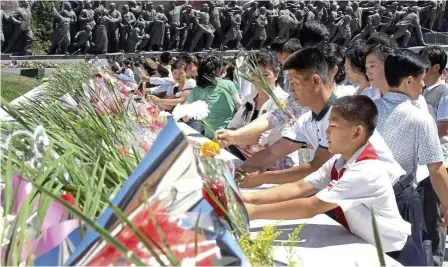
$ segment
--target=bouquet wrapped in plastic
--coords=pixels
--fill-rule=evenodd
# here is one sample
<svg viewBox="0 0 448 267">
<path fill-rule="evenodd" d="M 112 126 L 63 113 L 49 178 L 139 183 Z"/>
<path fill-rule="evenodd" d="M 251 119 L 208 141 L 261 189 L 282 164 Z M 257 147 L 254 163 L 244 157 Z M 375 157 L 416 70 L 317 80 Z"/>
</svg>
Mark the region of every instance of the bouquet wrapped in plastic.
<svg viewBox="0 0 448 267">
<path fill-rule="evenodd" d="M 81 240 L 80 235 L 83 229 L 79 228 L 69 235 L 67 243 L 76 244 L 73 253 L 60 246 L 37 259 L 35 265 L 55 265 L 64 263 L 66 265 L 129 265 L 136 262 L 146 265 L 197 265 L 201 266 L 220 265 L 248 265 L 245 257 L 236 240 L 236 236 L 248 231 L 248 217 L 227 162 L 209 157 L 198 157 L 174 121 L 170 119 L 152 146 L 151 152 L 144 158 L 113 199 L 111 204 L 99 218 L 97 223 L 112 235 L 122 246 L 122 250 L 104 240 L 98 231 L 88 230 Z"/>
</svg>

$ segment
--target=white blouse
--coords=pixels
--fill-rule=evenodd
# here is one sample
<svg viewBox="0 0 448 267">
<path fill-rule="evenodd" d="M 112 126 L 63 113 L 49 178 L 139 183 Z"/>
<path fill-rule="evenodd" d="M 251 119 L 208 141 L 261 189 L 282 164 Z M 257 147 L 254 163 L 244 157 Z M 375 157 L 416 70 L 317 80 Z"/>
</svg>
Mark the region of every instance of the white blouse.
<svg viewBox="0 0 448 267">
<path fill-rule="evenodd" d="M 257 92 L 253 92 L 247 95 L 243 100 L 242 104 L 236 113 L 234 117 L 227 127 L 230 129 L 236 129 L 241 128 L 250 123 L 255 109 L 255 99 L 258 93 Z M 266 131 L 262 133 L 258 142 L 261 146 L 272 145 L 282 137 L 281 133 L 284 126 L 285 125 L 281 125 L 271 130 Z M 274 110 L 278 107 L 272 99 L 270 99 L 264 103 L 259 111 L 259 116 Z M 289 95 L 279 87 L 276 87 L 274 90 L 275 95 L 280 101 L 284 101 Z M 250 110 L 247 110 L 246 103 L 248 103 L 254 107 Z"/>
<path fill-rule="evenodd" d="M 373 100 L 375 100 L 381 98 L 381 91 L 379 89 L 371 87 L 367 87 L 369 88 L 365 88 L 361 93 L 361 95 L 363 95 L 367 96 Z"/>
</svg>

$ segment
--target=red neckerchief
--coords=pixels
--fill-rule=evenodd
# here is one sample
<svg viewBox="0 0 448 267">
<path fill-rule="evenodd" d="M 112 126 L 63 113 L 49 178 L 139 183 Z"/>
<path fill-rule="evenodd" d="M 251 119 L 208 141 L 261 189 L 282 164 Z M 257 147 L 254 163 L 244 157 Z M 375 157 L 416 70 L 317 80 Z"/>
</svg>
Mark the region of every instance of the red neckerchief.
<svg viewBox="0 0 448 267">
<path fill-rule="evenodd" d="M 359 162 L 365 160 L 370 160 L 379 159 L 379 156 L 378 156 L 370 142 L 369 141 L 363 151 L 359 154 L 355 162 Z M 337 221 L 342 225 L 349 231 L 350 231 L 347 221 L 341 207 L 338 206 L 338 207 L 334 209 L 336 218 Z M 332 181 L 341 179 L 345 171 L 345 168 L 342 168 L 338 174 L 338 172 L 336 168 L 336 160 L 332 168 L 330 177 Z"/>
</svg>

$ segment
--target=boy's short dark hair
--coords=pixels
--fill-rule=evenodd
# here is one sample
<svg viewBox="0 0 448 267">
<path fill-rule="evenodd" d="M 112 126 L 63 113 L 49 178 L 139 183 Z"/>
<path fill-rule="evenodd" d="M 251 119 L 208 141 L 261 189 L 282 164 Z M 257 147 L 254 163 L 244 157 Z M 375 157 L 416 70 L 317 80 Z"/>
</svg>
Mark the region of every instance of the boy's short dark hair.
<svg viewBox="0 0 448 267">
<path fill-rule="evenodd" d="M 347 48 L 345 52 L 345 58 L 349 60 L 351 67 L 357 69 L 368 79 L 366 72 L 365 61 L 367 54 L 368 50 L 368 46 L 367 46 L 365 41 L 361 40 L 353 42 L 347 47 Z"/>
<path fill-rule="evenodd" d="M 163 52 L 160 56 L 160 62 L 164 64 L 169 64 L 171 62 L 172 58 L 172 56 L 170 52 Z"/>
<path fill-rule="evenodd" d="M 385 65 L 384 67 L 386 79 L 390 87 L 398 87 L 404 78 L 411 76 L 415 78 L 423 74 L 429 65 L 422 56 L 416 53 L 409 50 L 399 50 L 393 54 L 389 55 L 385 61 Z"/>
<path fill-rule="evenodd" d="M 316 21 L 311 21 L 313 22 L 306 22 L 301 28 L 299 32 L 300 43 L 302 47 L 314 46 L 323 41 L 327 41 L 329 38 L 330 33 L 326 26 Z"/>
<path fill-rule="evenodd" d="M 338 98 L 334 101 L 332 109 L 336 111 L 341 115 L 343 119 L 349 122 L 363 125 L 366 129 L 367 134 L 366 139 L 369 139 L 373 134 L 377 125 L 378 119 L 378 110 L 375 104 L 369 97 L 362 95 L 351 95 Z"/>
<path fill-rule="evenodd" d="M 289 56 L 285 63 L 283 68 L 286 70 L 293 69 L 299 71 L 310 71 L 315 73 L 320 76 L 321 80 L 326 83 L 329 72 L 328 64 L 326 60 L 325 56 L 321 49 L 317 47 L 307 47 L 296 52 Z"/>
<path fill-rule="evenodd" d="M 291 38 L 285 43 L 284 44 L 283 48 L 281 52 L 286 53 L 291 53 L 291 54 L 301 49 L 302 48 L 300 42 L 300 40 L 295 38 Z"/>
<path fill-rule="evenodd" d="M 447 62 L 447 56 L 445 51 L 439 46 L 429 46 L 420 50 L 419 54 L 426 58 L 432 67 L 433 66 L 438 64 L 440 66 L 439 71 L 440 74 L 442 74 L 444 69 L 445 69 Z"/>
<path fill-rule="evenodd" d="M 275 37 L 270 47 L 272 51 L 279 53 L 283 51 L 283 48 L 287 40 L 281 37 Z"/>
</svg>

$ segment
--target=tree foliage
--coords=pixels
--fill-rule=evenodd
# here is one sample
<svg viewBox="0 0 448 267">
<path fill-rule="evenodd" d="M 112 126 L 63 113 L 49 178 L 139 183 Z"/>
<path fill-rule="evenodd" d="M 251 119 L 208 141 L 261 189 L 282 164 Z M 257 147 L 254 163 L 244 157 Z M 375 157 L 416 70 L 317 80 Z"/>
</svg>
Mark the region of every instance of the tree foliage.
<svg viewBox="0 0 448 267">
<path fill-rule="evenodd" d="M 35 5 L 32 11 L 32 23 L 31 27 L 34 37 L 34 39 L 30 49 L 34 54 L 47 54 L 49 48 L 51 44 L 49 37 L 53 32 L 53 26 L 52 13 L 50 7 L 50 3 L 46 1 L 38 1 Z"/>
</svg>

